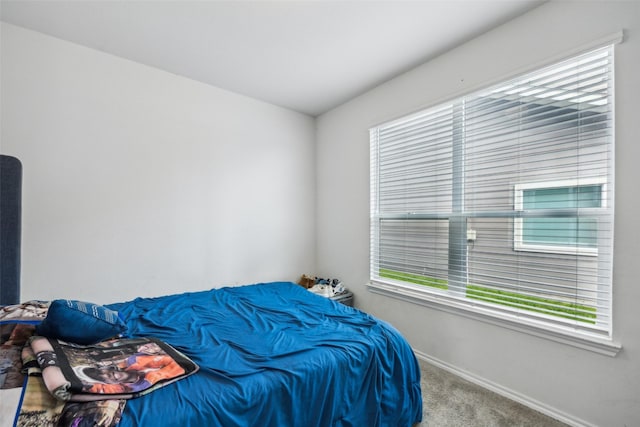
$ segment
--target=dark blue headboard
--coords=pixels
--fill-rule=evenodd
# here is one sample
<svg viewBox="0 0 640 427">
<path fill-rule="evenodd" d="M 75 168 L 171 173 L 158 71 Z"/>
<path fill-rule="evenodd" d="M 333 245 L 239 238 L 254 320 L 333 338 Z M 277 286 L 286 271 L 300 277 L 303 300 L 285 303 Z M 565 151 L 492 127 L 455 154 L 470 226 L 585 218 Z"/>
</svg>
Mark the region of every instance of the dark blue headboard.
<svg viewBox="0 0 640 427">
<path fill-rule="evenodd" d="M 16 157 L 0 155 L 0 305 L 16 304 L 20 302 L 20 277 L 21 235 L 22 164 Z"/>
</svg>

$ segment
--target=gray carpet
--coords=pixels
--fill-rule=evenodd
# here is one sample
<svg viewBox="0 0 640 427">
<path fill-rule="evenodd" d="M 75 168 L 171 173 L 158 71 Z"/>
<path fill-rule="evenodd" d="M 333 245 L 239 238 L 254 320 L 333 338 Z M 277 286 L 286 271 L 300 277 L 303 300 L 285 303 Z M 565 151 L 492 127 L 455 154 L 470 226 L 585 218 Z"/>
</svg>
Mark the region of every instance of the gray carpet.
<svg viewBox="0 0 640 427">
<path fill-rule="evenodd" d="M 423 398 L 423 421 L 417 426 L 424 427 L 567 427 L 567 425 L 516 402 L 506 398 L 419 359 L 422 376 L 421 383 Z"/>
</svg>

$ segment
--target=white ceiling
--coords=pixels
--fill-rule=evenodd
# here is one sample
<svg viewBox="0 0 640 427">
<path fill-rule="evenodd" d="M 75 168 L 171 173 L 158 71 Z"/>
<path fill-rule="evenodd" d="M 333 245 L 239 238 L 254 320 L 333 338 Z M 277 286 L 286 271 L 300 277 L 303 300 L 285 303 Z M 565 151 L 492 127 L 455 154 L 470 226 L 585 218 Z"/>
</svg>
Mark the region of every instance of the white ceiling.
<svg viewBox="0 0 640 427">
<path fill-rule="evenodd" d="M 31 29 L 238 93 L 314 116 L 318 115 L 456 46 L 541 4 L 542 0 L 304 1 L 190 1 L 186 0 L 126 1 L 56 1 L 1 0 L 2 21 Z"/>
</svg>

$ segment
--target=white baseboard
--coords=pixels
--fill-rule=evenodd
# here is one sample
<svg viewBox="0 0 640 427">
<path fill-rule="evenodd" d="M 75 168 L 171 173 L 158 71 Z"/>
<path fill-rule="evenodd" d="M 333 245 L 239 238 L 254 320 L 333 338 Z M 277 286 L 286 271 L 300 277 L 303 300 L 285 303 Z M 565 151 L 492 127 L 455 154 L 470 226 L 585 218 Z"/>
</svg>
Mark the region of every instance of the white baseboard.
<svg viewBox="0 0 640 427">
<path fill-rule="evenodd" d="M 482 387 L 546 415 L 573 427 L 599 427 L 569 414 L 563 412 L 515 391 L 485 379 L 414 349 L 415 354 L 418 358 Z"/>
</svg>

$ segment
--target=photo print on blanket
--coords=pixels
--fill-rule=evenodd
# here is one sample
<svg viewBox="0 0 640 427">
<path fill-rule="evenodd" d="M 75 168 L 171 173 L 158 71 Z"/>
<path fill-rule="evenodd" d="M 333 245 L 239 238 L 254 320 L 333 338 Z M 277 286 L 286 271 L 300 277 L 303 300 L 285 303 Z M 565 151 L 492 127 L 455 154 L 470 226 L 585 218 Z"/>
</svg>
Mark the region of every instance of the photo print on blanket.
<svg viewBox="0 0 640 427">
<path fill-rule="evenodd" d="M 154 338 L 146 337 L 108 340 L 92 345 L 79 345 L 34 335 L 30 342 L 30 350 L 34 356 L 46 387 L 55 397 L 61 400 L 79 402 L 110 399 L 127 399 L 137 397 L 192 374 L 198 370 L 198 365 L 166 343 Z M 33 362 L 29 363 L 29 348 L 23 352 L 23 361 L 25 367 L 34 366 Z"/>
<path fill-rule="evenodd" d="M 163 341 L 147 337 L 110 340 L 91 345 L 80 345 L 34 335 L 22 350 L 22 364 L 28 375 L 28 379 L 16 426 L 23 427 L 36 425 L 40 427 L 76 427 L 80 426 L 113 427 L 119 422 L 127 400 L 139 397 L 194 373 L 199 369 L 197 365 L 181 353 Z"/>
</svg>

